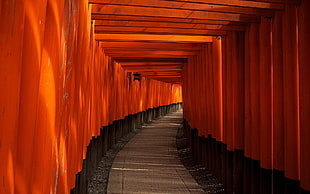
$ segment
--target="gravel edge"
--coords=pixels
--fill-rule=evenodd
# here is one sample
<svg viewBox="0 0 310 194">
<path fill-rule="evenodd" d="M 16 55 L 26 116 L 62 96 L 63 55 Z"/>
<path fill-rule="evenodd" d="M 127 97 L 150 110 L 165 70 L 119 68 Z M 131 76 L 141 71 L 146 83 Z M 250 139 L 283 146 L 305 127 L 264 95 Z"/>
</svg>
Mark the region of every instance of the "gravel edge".
<svg viewBox="0 0 310 194">
<path fill-rule="evenodd" d="M 114 160 L 118 152 L 123 149 L 124 146 L 138 133 L 146 126 L 152 123 L 151 121 L 150 123 L 146 123 L 132 131 L 126 135 L 121 138 L 120 139 L 112 148 L 107 151 L 105 155 L 101 160 L 98 165 L 93 175 L 88 181 L 88 188 L 87 193 L 90 194 L 103 194 L 107 193 L 108 182 L 109 178 L 109 174 Z"/>
<path fill-rule="evenodd" d="M 176 137 L 176 143 L 178 155 L 181 161 L 185 167 L 200 186 L 201 186 L 205 193 L 212 194 L 220 194 L 225 193 L 225 190 L 223 184 L 218 181 L 216 177 L 212 175 L 210 171 L 209 171 L 202 165 L 195 162 L 192 157 L 192 152 L 190 148 L 188 146 L 186 142 L 187 138 L 184 135 L 183 129 L 183 125 L 181 125 L 178 129 Z"/>
</svg>

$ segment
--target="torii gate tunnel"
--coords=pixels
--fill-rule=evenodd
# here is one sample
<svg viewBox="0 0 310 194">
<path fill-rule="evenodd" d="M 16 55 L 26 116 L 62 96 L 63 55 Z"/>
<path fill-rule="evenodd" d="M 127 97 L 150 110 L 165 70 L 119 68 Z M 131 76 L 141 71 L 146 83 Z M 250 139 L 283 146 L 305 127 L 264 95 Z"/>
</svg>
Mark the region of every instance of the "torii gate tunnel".
<svg viewBox="0 0 310 194">
<path fill-rule="evenodd" d="M 184 116 L 184 126 L 188 133 L 196 160 L 207 164 L 211 171 L 223 181 L 229 191 L 239 193 L 277 193 L 272 187 L 262 190 L 244 187 L 243 191 L 233 191 L 241 176 L 250 183 L 250 177 L 242 176 L 241 170 L 254 163 L 261 169 L 272 172 L 270 176 L 259 175 L 253 170 L 254 176 L 274 183 L 274 174 L 280 174 L 287 182 L 296 186 L 292 193 L 310 192 L 310 4 L 308 0 L 82 0 L 0 0 L 0 193 L 70 193 L 78 181 L 76 174 L 83 169 L 83 160 L 88 160 L 87 147 L 92 144 L 91 139 L 102 138 L 97 145 L 106 146 L 97 152 L 99 158 L 113 142 L 101 137 L 106 132 L 121 126 L 122 131 L 112 137 L 121 136 L 142 123 L 182 107 Z M 225 150 L 227 164 L 220 168 L 213 161 Z M 239 163 L 235 154 L 252 162 Z M 204 157 L 208 151 L 215 154 Z"/>
</svg>

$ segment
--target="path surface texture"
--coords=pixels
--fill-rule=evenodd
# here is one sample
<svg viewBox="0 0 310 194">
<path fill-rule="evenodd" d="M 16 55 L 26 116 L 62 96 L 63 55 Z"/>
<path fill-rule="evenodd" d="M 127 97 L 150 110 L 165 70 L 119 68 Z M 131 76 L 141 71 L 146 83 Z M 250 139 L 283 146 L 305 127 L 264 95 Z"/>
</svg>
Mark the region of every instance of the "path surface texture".
<svg viewBox="0 0 310 194">
<path fill-rule="evenodd" d="M 159 119 L 147 126 L 133 138 L 128 143 L 117 155 L 113 163 L 110 173 L 108 187 L 108 193 L 181 193 L 204 193 L 200 186 L 196 182 L 182 164 L 178 157 L 176 146 L 176 133 L 182 121 L 182 112 L 175 112 Z"/>
</svg>

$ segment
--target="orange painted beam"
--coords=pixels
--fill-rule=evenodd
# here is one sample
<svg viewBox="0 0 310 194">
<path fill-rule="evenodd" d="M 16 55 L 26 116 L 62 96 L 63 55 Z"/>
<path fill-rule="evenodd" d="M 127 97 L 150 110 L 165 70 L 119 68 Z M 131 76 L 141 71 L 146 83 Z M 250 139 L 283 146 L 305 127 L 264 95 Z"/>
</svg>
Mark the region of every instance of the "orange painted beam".
<svg viewBox="0 0 310 194">
<path fill-rule="evenodd" d="M 161 28 L 155 27 L 157 28 L 143 27 L 130 27 L 124 26 L 126 27 L 112 26 L 96 26 L 95 29 L 95 33 L 98 34 L 145 34 L 174 35 L 192 35 L 209 36 L 226 35 L 226 32 L 222 30 L 210 30 L 190 29 L 184 29 L 184 30 L 169 28 Z"/>
<path fill-rule="evenodd" d="M 295 4 L 295 5 L 300 3 L 300 0 L 244 0 L 244 1 L 259 2 L 274 3 L 289 4 Z"/>
<path fill-rule="evenodd" d="M 159 63 L 153 62 L 155 63 L 149 63 L 151 62 L 146 63 L 140 62 L 142 63 L 121 63 L 121 66 L 124 67 L 172 67 L 170 66 L 178 67 L 182 67 L 183 65 L 179 63 Z"/>
<path fill-rule="evenodd" d="M 179 18 L 203 19 L 207 18 L 211 20 L 233 21 L 240 22 L 259 22 L 259 18 L 256 16 L 238 14 L 213 12 L 201 11 L 181 10 L 162 8 L 139 7 L 122 6 L 116 5 L 106 5 L 94 4 L 92 7 L 92 14 L 106 14 L 117 15 L 140 16 L 166 17 Z"/>
<path fill-rule="evenodd" d="M 101 41 L 100 44 L 101 47 L 105 49 L 125 49 L 125 48 L 130 50 L 131 49 L 143 49 L 147 50 L 154 49 L 162 49 L 169 50 L 167 49 L 178 50 L 189 50 L 198 51 L 199 49 L 198 44 L 186 43 L 187 44 L 177 43 L 172 42 L 170 43 L 144 42 L 107 42 Z M 159 60 L 157 59 L 156 59 L 157 61 Z"/>
<path fill-rule="evenodd" d="M 170 51 L 172 50 L 164 51 L 159 50 L 153 51 L 141 51 L 123 50 L 116 50 L 118 51 L 112 50 L 108 50 L 104 53 L 110 56 L 124 56 L 124 54 L 127 55 L 134 55 L 143 56 L 144 54 L 149 55 L 147 54 L 160 55 L 169 55 L 184 56 L 195 55 L 198 53 L 194 51 Z"/>
<path fill-rule="evenodd" d="M 162 63 L 173 63 L 177 62 L 182 63 L 186 63 L 187 61 L 186 59 L 176 58 L 144 58 L 146 57 L 137 58 L 131 59 L 133 58 L 128 58 L 128 60 L 125 56 L 125 58 L 115 58 L 113 59 L 117 62 L 124 63 L 151 63 L 155 62 Z"/>
<path fill-rule="evenodd" d="M 114 15 L 102 13 L 98 14 L 93 13 L 91 17 L 92 19 L 97 21 L 100 20 L 104 20 L 131 21 L 150 22 L 163 22 L 174 23 L 193 24 L 203 24 L 222 25 L 244 25 L 244 23 L 240 22 L 225 21 L 219 20 L 211 20 L 207 18 L 202 19 L 182 18 L 163 17 L 147 16 L 142 16 L 122 15 Z"/>
<path fill-rule="evenodd" d="M 271 15 L 272 13 L 271 11 L 254 8 L 226 5 L 219 5 L 205 4 L 188 2 L 170 1 L 171 2 L 166 1 L 152 0 L 154 1 L 137 0 L 133 1 L 129 0 L 90 0 L 89 3 L 96 4 L 101 4 L 108 5 L 106 4 L 115 5 L 136 6 L 148 7 L 163 8 L 167 8 L 185 10 L 197 10 L 214 12 L 233 13 L 241 14 L 256 15 Z"/>
<path fill-rule="evenodd" d="M 193 43 L 212 42 L 212 37 L 208 36 L 192 36 L 172 35 L 153 35 L 139 34 L 132 35 L 134 34 L 128 34 L 124 36 L 124 34 L 95 34 L 95 39 L 100 41 L 101 40 L 108 41 L 106 40 L 113 41 L 140 41 L 159 42 L 177 42 L 184 43 L 186 42 Z"/>
<path fill-rule="evenodd" d="M 122 65 L 123 68 L 126 69 L 151 69 L 160 70 L 164 70 L 171 69 L 178 70 L 182 69 L 182 66 L 172 66 L 174 65 L 168 66 L 147 66 L 149 65 L 145 66 L 140 65 L 138 66 L 126 66 Z"/>
<path fill-rule="evenodd" d="M 158 28 L 179 29 L 188 29 L 207 30 L 221 30 L 228 31 L 226 30 L 233 31 L 245 31 L 246 29 L 247 28 L 243 25 L 227 25 L 209 24 L 205 24 L 185 23 L 161 22 L 141 21 L 133 21 L 113 20 L 95 20 L 96 31 L 97 30 L 103 30 L 99 27 L 105 26 L 103 27 L 111 27 L 109 26 L 118 27 L 137 27 L 139 30 L 139 27 Z"/>
<path fill-rule="evenodd" d="M 232 6 L 236 6 L 254 8 L 270 9 L 279 10 L 283 10 L 284 8 L 285 7 L 281 4 L 264 2 L 258 2 L 239 0 L 182 0 L 182 2 L 200 3 L 203 4 L 221 5 Z M 166 1 L 180 1 L 178 0 L 163 0 Z"/>
</svg>

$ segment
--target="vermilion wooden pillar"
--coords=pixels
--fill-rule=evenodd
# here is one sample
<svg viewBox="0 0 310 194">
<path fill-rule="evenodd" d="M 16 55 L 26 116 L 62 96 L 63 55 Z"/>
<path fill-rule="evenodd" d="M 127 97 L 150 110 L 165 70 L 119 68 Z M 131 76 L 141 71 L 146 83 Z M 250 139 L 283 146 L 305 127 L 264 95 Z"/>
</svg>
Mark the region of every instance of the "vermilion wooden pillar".
<svg viewBox="0 0 310 194">
<path fill-rule="evenodd" d="M 195 98 L 196 96 L 196 113 L 195 117 L 197 118 L 197 128 L 199 129 L 198 131 L 198 135 L 201 136 L 203 135 L 203 122 L 206 122 L 202 120 L 203 109 L 201 108 L 203 103 L 201 102 L 204 100 L 205 100 L 204 94 L 202 90 L 203 81 L 203 66 L 201 62 L 201 52 L 200 55 L 196 56 L 195 59 L 196 59 L 195 66 L 195 72 L 194 81 L 196 93 Z"/>
<path fill-rule="evenodd" d="M 262 17 L 259 30 L 260 38 L 259 46 L 260 48 L 259 79 L 259 117 L 260 129 L 259 127 L 260 133 L 260 164 L 262 168 L 271 169 L 272 167 L 272 130 L 273 132 L 272 119 L 273 112 L 272 105 L 272 71 L 273 65 L 271 59 L 271 19 L 263 18 Z"/>
<path fill-rule="evenodd" d="M 208 132 L 207 123 L 209 122 L 207 118 L 207 102 L 208 98 L 207 91 L 207 63 L 206 65 L 207 59 L 206 44 L 201 44 L 201 62 L 202 68 L 201 66 L 202 78 L 202 86 L 201 84 L 202 97 L 203 97 L 201 106 L 203 110 L 202 111 L 202 128 L 203 134 L 206 138 L 208 134 Z"/>
<path fill-rule="evenodd" d="M 244 33 L 230 32 L 223 40 L 223 51 L 225 48 L 225 52 L 223 54 L 223 71 L 223 133 L 225 141 L 227 144 L 228 150 L 232 151 L 235 149 L 243 150 L 244 135 L 243 130 L 244 132 Z"/>
<path fill-rule="evenodd" d="M 300 171 L 299 164 L 300 160 L 299 139 L 299 92 L 298 83 L 299 85 L 298 76 L 298 56 L 297 54 L 298 50 L 297 43 L 297 28 L 296 7 L 291 5 L 286 7 L 283 17 L 283 54 L 284 58 L 283 69 L 284 91 L 284 151 L 284 160 L 285 176 L 288 178 L 298 180 L 300 175 L 299 172 Z"/>
<path fill-rule="evenodd" d="M 16 174 L 16 153 L 18 129 L 18 124 L 17 122 L 19 114 L 20 84 L 20 79 L 22 67 L 22 53 L 23 39 L 24 17 L 24 0 L 18 0 L 16 1 L 0 1 L 0 18 L 1 16 L 0 25 L 1 27 L 0 34 L 0 89 L 1 93 L 0 98 L 0 107 L 1 111 L 0 116 L 0 176 L 2 180 L 0 184 L 0 193 L 15 193 L 14 187 Z"/>
<path fill-rule="evenodd" d="M 207 87 L 208 91 L 207 98 L 208 96 L 208 113 L 209 117 L 208 122 L 208 134 L 212 135 L 214 137 L 215 128 L 214 123 L 215 123 L 214 116 L 214 84 L 213 65 L 214 67 L 213 61 L 213 57 L 210 56 L 213 56 L 212 43 L 207 43 L 207 77 L 208 83 Z M 209 56 L 211 57 L 208 57 Z"/>
<path fill-rule="evenodd" d="M 213 93 L 215 102 L 214 103 L 215 111 L 214 122 L 214 137 L 215 137 L 217 141 L 222 141 L 222 90 L 222 54 L 221 43 L 221 39 L 219 39 L 213 38 L 212 48 L 213 54 L 212 52 L 213 62 L 213 73 L 214 77 L 213 81 L 214 85 L 214 91 Z"/>
<path fill-rule="evenodd" d="M 250 96 L 248 97 L 250 102 L 250 109 L 248 117 L 250 124 L 246 130 L 251 130 L 251 158 L 255 160 L 260 160 L 260 119 L 259 108 L 260 104 L 259 95 L 259 78 L 260 74 L 259 69 L 260 57 L 259 59 L 260 54 L 259 49 L 259 24 L 251 24 L 249 31 L 249 45 L 248 43 L 249 49 L 248 56 L 249 64 L 247 64 L 248 68 L 247 72 L 250 74 L 250 90 L 249 92 Z"/>
<path fill-rule="evenodd" d="M 234 147 L 234 139 L 233 126 L 234 128 L 233 119 L 233 103 L 232 88 L 233 86 L 232 81 L 233 83 L 232 76 L 232 68 L 233 64 L 232 59 L 232 55 L 231 51 L 235 49 L 234 47 L 233 49 L 233 34 L 228 34 L 225 38 L 224 36 L 222 40 L 223 48 L 223 142 L 227 145 L 227 149 L 231 151 L 233 151 Z"/>
<path fill-rule="evenodd" d="M 250 158 L 251 158 L 251 143 L 252 143 L 251 139 L 251 135 L 252 129 L 251 130 L 252 125 L 251 118 L 251 74 L 250 57 L 250 28 L 247 28 L 246 32 L 245 33 L 245 63 L 244 67 L 245 75 L 244 81 L 245 79 L 244 90 L 244 101 L 245 105 L 244 114 L 244 156 Z"/>
<path fill-rule="evenodd" d="M 298 10 L 299 14 L 299 30 L 298 28 L 299 36 L 299 66 L 300 94 L 300 143 L 301 153 L 300 157 L 301 161 L 300 179 L 301 187 L 309 191 L 310 191 L 310 154 L 309 150 L 310 146 L 310 75 L 310 28 L 310 1 L 303 0 Z"/>
<path fill-rule="evenodd" d="M 273 159 L 273 163 L 274 169 L 284 171 L 284 133 L 283 102 L 283 59 L 282 36 L 282 13 L 278 11 L 275 15 L 272 21 L 272 48 L 273 56 L 272 54 L 273 66 Z"/>
<path fill-rule="evenodd" d="M 20 108 L 19 115 L 17 144 L 16 167 L 17 173 L 15 185 L 15 191 L 18 193 L 32 193 L 32 188 L 30 176 L 34 173 L 32 168 L 31 168 L 34 156 L 33 150 L 36 148 L 34 147 L 36 128 L 36 117 L 38 101 L 38 90 L 40 75 L 41 54 L 42 50 L 45 18 L 46 14 L 46 1 L 37 0 L 39 1 L 30 1 L 25 4 L 25 26 L 27 26 L 24 30 L 24 41 L 22 50 L 23 54 L 21 77 L 20 104 L 19 102 Z M 41 24 L 37 22 L 41 20 Z"/>
<path fill-rule="evenodd" d="M 235 63 L 233 67 L 233 84 L 234 113 L 234 148 L 239 150 L 243 150 L 244 148 L 244 81 L 245 75 L 244 77 L 245 70 L 244 72 L 245 65 L 244 67 L 245 60 L 244 56 L 245 50 L 244 52 L 245 44 L 245 37 L 244 32 L 235 32 L 236 36 L 235 43 L 234 41 L 235 47 L 234 45 L 236 52 L 234 58 Z"/>
<path fill-rule="evenodd" d="M 228 60 L 226 55 L 227 51 L 227 36 L 223 36 L 222 39 L 222 99 L 223 107 L 222 105 L 223 123 L 223 143 L 226 144 L 227 144 L 227 124 L 228 126 L 227 119 L 227 99 L 228 101 L 227 92 L 227 62 Z"/>
</svg>

